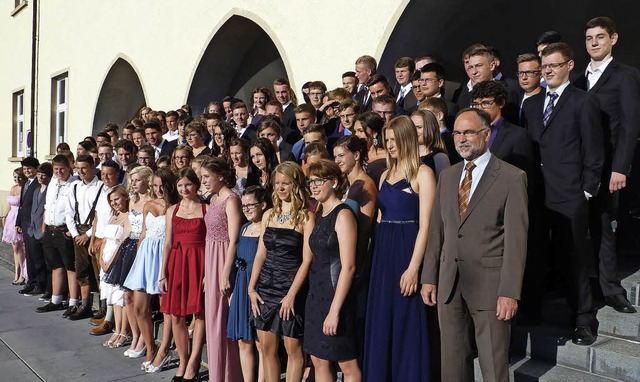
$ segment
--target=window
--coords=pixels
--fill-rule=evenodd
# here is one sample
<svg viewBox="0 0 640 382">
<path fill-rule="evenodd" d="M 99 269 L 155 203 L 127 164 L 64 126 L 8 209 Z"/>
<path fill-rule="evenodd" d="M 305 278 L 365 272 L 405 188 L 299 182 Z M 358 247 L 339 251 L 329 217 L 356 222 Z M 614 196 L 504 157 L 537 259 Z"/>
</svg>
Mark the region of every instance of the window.
<svg viewBox="0 0 640 382">
<path fill-rule="evenodd" d="M 11 16 L 15 16 L 23 9 L 28 5 L 28 2 L 25 0 L 14 0 L 14 9 L 11 13 Z"/>
<path fill-rule="evenodd" d="M 24 119 L 24 89 L 13 94 L 13 126 L 12 130 L 13 134 L 13 146 L 12 153 L 14 157 L 25 157 L 25 147 L 26 133 Z"/>
<path fill-rule="evenodd" d="M 67 140 L 68 126 L 68 73 L 65 73 L 52 79 L 52 108 L 51 131 L 51 152 L 55 154 L 57 145 Z"/>
</svg>

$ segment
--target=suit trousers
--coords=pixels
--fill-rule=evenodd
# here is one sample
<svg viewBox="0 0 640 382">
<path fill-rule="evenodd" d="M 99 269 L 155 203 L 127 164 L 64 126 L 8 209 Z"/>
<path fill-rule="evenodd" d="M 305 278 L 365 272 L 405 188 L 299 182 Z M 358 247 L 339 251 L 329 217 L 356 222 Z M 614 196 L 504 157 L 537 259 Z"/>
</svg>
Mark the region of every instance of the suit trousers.
<svg viewBox="0 0 640 382">
<path fill-rule="evenodd" d="M 576 316 L 576 326 L 592 326 L 595 322 L 595 313 L 593 309 L 593 300 L 591 287 L 589 279 L 589 264 L 593 262 L 593 257 L 587 248 L 588 212 L 587 199 L 579 201 L 579 205 L 570 214 L 549 209 L 548 212 L 551 237 L 556 257 L 560 260 L 561 267 L 566 274 L 565 280 L 568 280 L 569 295 L 567 299 L 569 304 L 574 309 Z"/>
<path fill-rule="evenodd" d="M 36 285 L 44 291 L 46 287 L 46 275 L 47 271 L 44 258 L 43 247 L 41 241 L 36 239 L 32 236 L 26 234 L 26 230 L 23 230 L 23 235 L 25 247 L 27 267 L 27 272 L 29 279 L 29 285 Z"/>
<path fill-rule="evenodd" d="M 589 215 L 589 228 L 593 242 L 595 259 L 597 258 L 599 283 L 604 296 L 612 296 L 622 294 L 626 295 L 626 291 L 622 286 L 620 280 L 617 275 L 617 255 L 616 236 L 612 228 L 611 222 L 616 219 L 616 214 L 618 207 L 618 203 L 619 191 L 611 194 L 607 188 L 601 191 L 597 197 L 592 199 L 590 203 Z"/>
<path fill-rule="evenodd" d="M 446 304 L 438 303 L 438 316 L 440 324 L 442 350 L 441 359 L 441 373 L 443 382 L 474 382 L 473 352 L 472 345 L 474 338 L 477 345 L 479 361 L 484 381 L 509 382 L 509 374 L 510 321 L 501 321 L 496 318 L 496 310 L 482 310 L 474 309 L 473 302 L 465 300 L 457 284 L 450 302 Z M 458 272 L 457 278 L 461 277 Z"/>
</svg>

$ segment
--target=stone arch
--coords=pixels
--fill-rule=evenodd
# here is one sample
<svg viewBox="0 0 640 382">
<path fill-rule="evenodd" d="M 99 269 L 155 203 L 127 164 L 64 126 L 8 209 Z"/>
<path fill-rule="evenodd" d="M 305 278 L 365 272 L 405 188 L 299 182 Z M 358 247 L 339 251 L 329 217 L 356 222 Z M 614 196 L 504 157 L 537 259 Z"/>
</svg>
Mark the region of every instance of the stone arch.
<svg viewBox="0 0 640 382">
<path fill-rule="evenodd" d="M 193 75 L 187 98 L 187 103 L 192 106 L 193 114 L 197 116 L 202 113 L 209 102 L 213 100 L 221 100 L 227 95 L 236 97 L 245 101 L 249 107 L 251 91 L 258 86 L 266 86 L 270 88 L 273 80 L 279 77 L 288 78 L 285 59 L 278 41 L 259 18 L 250 13 L 232 9 L 228 18 L 215 30 L 200 59 Z"/>
<path fill-rule="evenodd" d="M 121 127 L 124 122 L 135 117 L 139 109 L 146 105 L 146 101 L 142 84 L 136 71 L 126 58 L 120 56 L 115 59 L 104 79 L 98 98 L 94 115 L 92 134 L 94 136 L 102 130 L 107 122 L 115 122 Z"/>
</svg>

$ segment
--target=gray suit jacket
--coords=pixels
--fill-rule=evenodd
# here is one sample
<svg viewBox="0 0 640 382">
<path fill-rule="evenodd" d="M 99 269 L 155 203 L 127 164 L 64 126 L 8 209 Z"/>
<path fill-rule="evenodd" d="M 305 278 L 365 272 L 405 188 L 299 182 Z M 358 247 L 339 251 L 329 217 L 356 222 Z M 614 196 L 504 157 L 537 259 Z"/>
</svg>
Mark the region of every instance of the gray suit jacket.
<svg viewBox="0 0 640 382">
<path fill-rule="evenodd" d="M 48 190 L 47 186 L 44 191 L 40 192 L 39 186 L 35 191 L 33 197 L 33 201 L 31 213 L 31 222 L 27 232 L 31 236 L 37 240 L 41 240 L 43 236 L 42 228 L 44 209 L 45 209 L 46 195 Z"/>
<path fill-rule="evenodd" d="M 528 213 L 527 208 L 527 180 L 524 172 L 492 155 L 489 162 L 472 195 L 465 215 L 460 220 L 458 198 L 458 190 L 464 162 L 452 166 L 441 173 L 431 219 L 427 246 L 422 271 L 422 283 L 438 285 L 438 303 L 448 303 L 458 287 L 470 307 L 481 310 L 496 309 L 497 297 L 502 296 L 519 300 L 527 250 Z"/>
</svg>

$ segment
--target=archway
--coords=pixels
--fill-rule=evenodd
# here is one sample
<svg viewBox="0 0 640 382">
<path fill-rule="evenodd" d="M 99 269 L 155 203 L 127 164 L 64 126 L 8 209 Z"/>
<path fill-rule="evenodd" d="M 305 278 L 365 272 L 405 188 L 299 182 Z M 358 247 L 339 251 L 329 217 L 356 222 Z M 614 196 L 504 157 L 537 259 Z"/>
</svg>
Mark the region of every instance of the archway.
<svg viewBox="0 0 640 382">
<path fill-rule="evenodd" d="M 236 97 L 245 101 L 249 107 L 251 91 L 258 86 L 266 86 L 270 88 L 273 80 L 279 77 L 287 78 L 285 66 L 276 46 L 269 36 L 258 24 L 247 18 L 233 14 L 222 26 L 209 43 L 196 69 L 191 85 L 187 101 L 196 117 L 202 113 L 209 102 L 216 100 L 220 101 L 227 95 Z"/>
<path fill-rule="evenodd" d="M 146 105 L 145 98 L 141 83 L 137 74 L 131 65 L 124 58 L 118 58 L 110 69 L 105 79 L 100 92 L 96 106 L 92 131 L 93 136 L 103 130 L 106 123 L 110 122 L 114 122 L 121 126 L 124 121 L 132 119 L 141 107 Z"/>
</svg>

